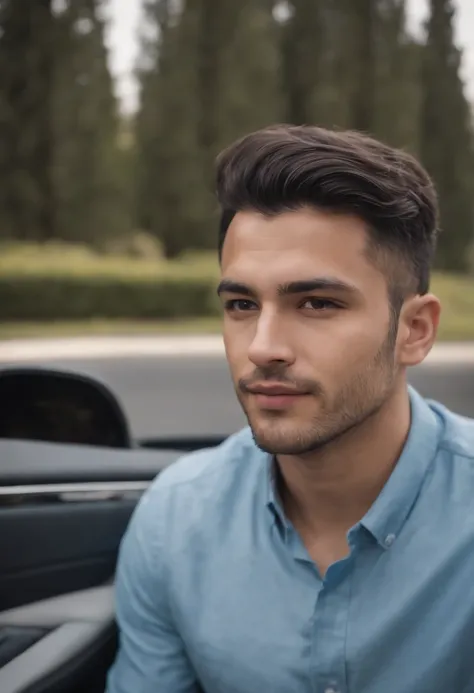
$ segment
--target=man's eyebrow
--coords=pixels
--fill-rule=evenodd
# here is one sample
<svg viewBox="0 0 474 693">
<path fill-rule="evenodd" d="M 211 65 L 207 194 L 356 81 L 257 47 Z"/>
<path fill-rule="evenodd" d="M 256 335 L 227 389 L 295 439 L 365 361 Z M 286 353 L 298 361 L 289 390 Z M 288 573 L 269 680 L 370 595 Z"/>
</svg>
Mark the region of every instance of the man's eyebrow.
<svg viewBox="0 0 474 693">
<path fill-rule="evenodd" d="M 327 277 L 319 277 L 311 279 L 299 280 L 279 285 L 277 291 L 279 296 L 283 296 L 295 294 L 310 293 L 316 291 L 335 291 L 339 293 L 360 293 L 356 286 L 335 277 Z M 217 290 L 217 295 L 224 293 L 237 294 L 252 297 L 256 296 L 255 290 L 243 283 L 226 278 L 220 281 Z"/>
<path fill-rule="evenodd" d="M 304 280 L 299 280 L 280 285 L 278 288 L 278 294 L 281 296 L 291 294 L 307 293 L 317 291 L 334 291 L 348 293 L 359 293 L 359 289 L 354 285 L 335 277 L 325 276 Z"/>
<path fill-rule="evenodd" d="M 217 288 L 217 294 L 220 295 L 223 293 L 239 294 L 251 297 L 255 297 L 255 292 L 246 284 L 229 279 L 226 278 L 221 280 Z"/>
</svg>

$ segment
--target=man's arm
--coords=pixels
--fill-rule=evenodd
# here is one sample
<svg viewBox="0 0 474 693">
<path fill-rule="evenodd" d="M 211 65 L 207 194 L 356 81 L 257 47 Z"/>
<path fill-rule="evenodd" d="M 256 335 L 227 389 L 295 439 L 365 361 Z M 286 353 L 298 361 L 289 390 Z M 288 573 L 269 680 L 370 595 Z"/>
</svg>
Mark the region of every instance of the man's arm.
<svg viewBox="0 0 474 693">
<path fill-rule="evenodd" d="M 159 505 L 163 503 L 162 495 L 155 486 L 143 496 L 131 520 L 121 545 L 116 580 L 116 605 L 120 644 L 116 660 L 109 673 L 106 693 L 197 693 L 199 689 L 194 673 L 186 656 L 181 639 L 173 624 L 168 597 L 168 587 L 162 537 L 166 536 L 162 521 L 164 508 Z"/>
</svg>

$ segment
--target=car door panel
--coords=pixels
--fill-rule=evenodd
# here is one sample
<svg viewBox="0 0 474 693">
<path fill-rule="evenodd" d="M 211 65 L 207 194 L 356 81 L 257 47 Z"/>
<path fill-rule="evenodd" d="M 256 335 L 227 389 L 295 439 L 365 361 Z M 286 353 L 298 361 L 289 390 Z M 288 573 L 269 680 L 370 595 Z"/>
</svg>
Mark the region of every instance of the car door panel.
<svg viewBox="0 0 474 693">
<path fill-rule="evenodd" d="M 118 547 L 136 503 L 136 499 L 73 502 L 41 503 L 0 508 L 0 551 L 1 561 L 0 584 L 0 612 L 30 602 L 97 585 L 113 575 Z M 34 532 L 34 541 L 32 541 L 32 527 Z"/>
<path fill-rule="evenodd" d="M 113 604 L 113 579 L 120 541 L 137 501 L 152 479 L 180 455 L 177 451 L 158 452 L 138 449 L 118 450 L 8 440 L 0 442 L 0 693 L 41 693 L 100 692 L 105 684 L 105 673 L 112 660 L 116 644 Z"/>
<path fill-rule="evenodd" d="M 1 693 L 16 693 L 33 691 L 40 686 L 48 686 L 48 691 L 58 687 L 73 687 L 77 671 L 83 667 L 87 660 L 91 661 L 100 654 L 104 657 L 104 650 L 107 650 L 110 657 L 115 636 L 114 621 L 113 587 L 109 585 L 98 588 L 81 591 L 36 603 L 32 605 L 6 611 L 0 614 L 0 633 L 7 631 L 21 635 L 22 631 L 40 634 L 30 646 L 23 649 L 0 670 Z M 2 654 L 2 648 L 0 643 L 0 658 Z"/>
</svg>

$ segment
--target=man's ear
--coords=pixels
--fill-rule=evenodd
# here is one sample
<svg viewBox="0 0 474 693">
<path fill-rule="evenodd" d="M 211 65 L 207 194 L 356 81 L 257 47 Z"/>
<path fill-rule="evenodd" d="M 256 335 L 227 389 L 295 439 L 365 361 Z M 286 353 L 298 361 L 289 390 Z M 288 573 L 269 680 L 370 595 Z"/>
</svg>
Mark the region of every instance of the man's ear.
<svg viewBox="0 0 474 693">
<path fill-rule="evenodd" d="M 402 366 L 414 366 L 423 362 L 435 342 L 441 313 L 441 305 L 439 299 L 432 294 L 414 296 L 406 301 L 400 314 L 398 336 L 397 341 L 398 363 Z"/>
</svg>

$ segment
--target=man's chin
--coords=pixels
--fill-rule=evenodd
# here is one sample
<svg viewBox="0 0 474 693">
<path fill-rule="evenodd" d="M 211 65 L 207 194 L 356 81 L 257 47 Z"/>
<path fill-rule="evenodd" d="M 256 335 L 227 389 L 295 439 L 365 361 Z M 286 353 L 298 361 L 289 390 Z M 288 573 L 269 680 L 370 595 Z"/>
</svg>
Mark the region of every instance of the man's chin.
<svg viewBox="0 0 474 693">
<path fill-rule="evenodd" d="M 279 455 L 296 456 L 302 456 L 311 452 L 312 452 L 320 446 L 318 445 L 305 445 L 300 442 L 288 440 L 277 440 L 266 437 L 258 437 L 254 434 L 253 436 L 256 446 L 265 453 L 275 456 Z"/>
<path fill-rule="evenodd" d="M 264 452 L 273 455 L 291 455 L 300 456 L 311 452 L 320 447 L 321 442 L 318 436 L 313 433 L 309 435 L 302 432 L 298 433 L 294 429 L 285 431 L 283 426 L 279 426 L 279 431 L 263 430 L 262 427 L 250 425 L 254 441 L 258 448 Z"/>
</svg>

